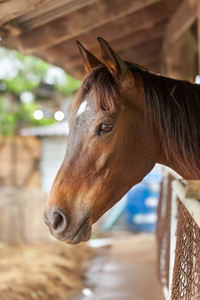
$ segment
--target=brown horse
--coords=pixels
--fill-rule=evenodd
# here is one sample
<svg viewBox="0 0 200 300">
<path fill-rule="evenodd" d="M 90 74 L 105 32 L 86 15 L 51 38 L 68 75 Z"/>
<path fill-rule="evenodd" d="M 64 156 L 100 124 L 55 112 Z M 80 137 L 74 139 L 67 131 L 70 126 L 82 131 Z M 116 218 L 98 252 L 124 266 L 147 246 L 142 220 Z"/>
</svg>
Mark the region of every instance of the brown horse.
<svg viewBox="0 0 200 300">
<path fill-rule="evenodd" d="M 90 53 L 78 42 L 79 49 L 88 73 L 79 91 L 73 107 L 70 123 L 70 131 L 65 158 L 53 184 L 45 209 L 45 221 L 53 235 L 57 238 L 70 244 L 75 244 L 89 239 L 91 234 L 91 225 L 95 222 L 110 208 L 134 185 L 138 183 L 148 174 L 157 162 L 171 167 L 186 179 L 200 179 L 200 127 L 199 123 L 200 113 L 200 87 L 184 81 L 180 81 L 153 74 L 136 64 L 125 62 L 114 52 L 105 40 L 98 38 L 104 63 L 100 61 Z"/>
</svg>

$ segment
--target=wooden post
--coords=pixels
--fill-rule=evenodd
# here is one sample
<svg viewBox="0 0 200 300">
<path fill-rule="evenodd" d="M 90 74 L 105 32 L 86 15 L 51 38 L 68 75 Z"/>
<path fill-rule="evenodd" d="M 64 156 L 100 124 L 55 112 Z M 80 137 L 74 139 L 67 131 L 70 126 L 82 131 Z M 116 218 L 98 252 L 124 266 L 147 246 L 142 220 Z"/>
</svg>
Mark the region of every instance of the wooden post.
<svg viewBox="0 0 200 300">
<path fill-rule="evenodd" d="M 185 197 L 188 198 L 200 199 L 200 180 L 188 180 L 187 182 L 186 180 L 185 191 Z"/>
<path fill-rule="evenodd" d="M 197 11 L 197 3 L 200 10 L 200 0 L 184 0 L 176 12 L 172 16 L 167 25 L 164 39 L 163 48 L 163 53 L 162 70 L 161 70 L 164 75 L 178 79 L 193 81 L 193 79 L 196 74 L 196 53 L 197 49 L 196 40 L 193 35 L 190 27 L 194 23 L 197 18 L 197 15 L 200 15 Z M 199 31 L 199 37 L 200 35 L 200 29 Z"/>
<path fill-rule="evenodd" d="M 196 74 L 196 52 L 197 48 L 196 41 L 190 29 L 186 30 L 176 41 L 170 44 L 170 46 L 164 49 L 162 65 L 162 73 L 167 76 L 177 79 L 192 81 Z"/>
</svg>

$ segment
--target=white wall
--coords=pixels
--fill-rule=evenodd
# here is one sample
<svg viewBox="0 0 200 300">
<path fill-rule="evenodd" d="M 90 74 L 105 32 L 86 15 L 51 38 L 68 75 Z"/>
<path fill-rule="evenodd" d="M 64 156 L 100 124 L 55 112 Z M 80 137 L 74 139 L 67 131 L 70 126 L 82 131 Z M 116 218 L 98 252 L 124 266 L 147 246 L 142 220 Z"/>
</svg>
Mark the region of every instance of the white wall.
<svg viewBox="0 0 200 300">
<path fill-rule="evenodd" d="M 60 167 L 64 157 L 66 151 L 67 141 L 67 137 L 46 137 L 42 139 L 42 155 L 40 169 L 41 167 L 41 177 L 42 183 L 41 181 L 42 190 L 45 192 L 49 193 L 55 177 Z"/>
</svg>

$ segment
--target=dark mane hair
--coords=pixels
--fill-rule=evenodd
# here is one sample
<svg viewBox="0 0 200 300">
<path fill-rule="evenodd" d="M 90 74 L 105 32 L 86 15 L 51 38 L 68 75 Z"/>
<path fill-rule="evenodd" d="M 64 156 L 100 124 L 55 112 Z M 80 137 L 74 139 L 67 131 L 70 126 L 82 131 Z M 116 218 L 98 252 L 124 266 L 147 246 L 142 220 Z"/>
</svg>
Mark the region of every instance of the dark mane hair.
<svg viewBox="0 0 200 300">
<path fill-rule="evenodd" d="M 101 64 L 91 70 L 86 76 L 79 90 L 76 98 L 72 108 L 72 111 L 83 102 L 87 94 L 92 90 L 94 95 L 95 103 L 97 109 L 102 109 L 108 111 L 113 115 L 116 111 L 116 103 L 120 102 L 120 99 L 118 91 L 118 86 L 120 85 L 120 81 L 113 77 L 113 76 L 109 71 L 104 64 Z M 137 64 L 134 64 L 129 62 L 125 62 L 130 69 L 134 71 L 143 72 L 145 71 L 148 72 L 148 70 Z"/>
<path fill-rule="evenodd" d="M 200 89 L 199 85 L 195 85 L 185 81 L 177 80 L 150 73 L 142 67 L 136 64 L 125 62 L 131 71 L 141 72 L 143 79 L 145 97 L 144 101 L 145 107 L 145 116 L 146 124 L 155 126 L 160 140 L 167 158 L 176 161 L 184 170 L 188 177 L 192 176 L 199 180 L 200 168 L 200 123 Z M 77 106 L 82 102 L 90 90 L 93 90 L 96 108 L 115 113 L 116 103 L 120 102 L 118 91 L 119 81 L 117 81 L 103 64 L 94 68 L 86 77 L 79 91 L 74 105 Z"/>
<path fill-rule="evenodd" d="M 146 108 L 145 111 L 147 121 L 150 125 L 153 119 L 154 123 L 167 158 L 176 161 L 184 170 L 188 177 L 194 177 L 199 180 L 200 170 L 200 123 L 199 125 L 200 117 L 200 89 L 199 85 L 192 84 L 186 81 L 172 79 L 149 73 L 143 73 L 143 81 L 145 93 L 145 104 Z M 151 120 L 148 116 L 152 116 Z"/>
<path fill-rule="evenodd" d="M 120 101 L 118 92 L 118 88 L 119 82 L 116 81 L 112 75 L 108 70 L 104 64 L 101 64 L 91 70 L 86 76 L 78 92 L 77 96 L 73 105 L 72 110 L 76 107 L 80 105 L 81 103 L 85 98 L 88 93 L 92 90 L 94 95 L 95 103 L 97 109 L 102 109 L 111 113 L 115 113 L 116 105 L 116 103 Z"/>
</svg>

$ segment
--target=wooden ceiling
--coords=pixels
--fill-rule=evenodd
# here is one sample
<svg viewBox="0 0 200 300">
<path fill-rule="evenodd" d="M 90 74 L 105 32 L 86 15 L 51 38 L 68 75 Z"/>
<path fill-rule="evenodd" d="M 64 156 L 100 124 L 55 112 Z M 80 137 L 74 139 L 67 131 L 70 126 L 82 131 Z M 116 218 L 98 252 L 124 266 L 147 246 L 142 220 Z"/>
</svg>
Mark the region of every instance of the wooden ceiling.
<svg viewBox="0 0 200 300">
<path fill-rule="evenodd" d="M 138 63 L 155 72 L 159 72 L 163 46 L 167 39 L 175 36 L 176 32 L 180 33 L 180 24 L 182 24 L 182 28 L 192 21 L 192 15 L 196 19 L 196 14 L 193 0 L 85 0 L 0 0 L 0 27 L 1 45 L 10 48 L 18 49 L 24 54 L 32 54 L 37 56 L 60 67 L 73 76 L 80 79 L 85 73 L 79 53 L 75 43 L 77 39 L 90 51 L 100 59 L 100 52 L 96 38 L 100 36 L 107 40 L 115 50 L 124 60 Z M 181 12 L 184 8 L 184 20 Z"/>
</svg>

